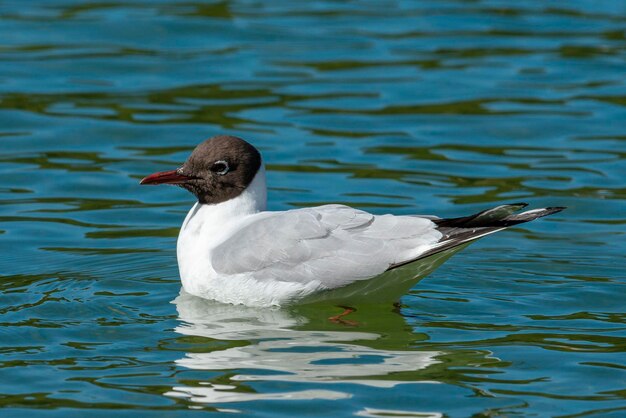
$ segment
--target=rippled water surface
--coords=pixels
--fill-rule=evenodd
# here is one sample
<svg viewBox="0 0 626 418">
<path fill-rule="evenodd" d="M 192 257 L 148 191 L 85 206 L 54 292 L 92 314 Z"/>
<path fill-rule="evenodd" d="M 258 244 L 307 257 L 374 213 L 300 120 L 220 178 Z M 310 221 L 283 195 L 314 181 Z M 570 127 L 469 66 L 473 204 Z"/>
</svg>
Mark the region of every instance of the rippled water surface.
<svg viewBox="0 0 626 418">
<path fill-rule="evenodd" d="M 168 1 L 0 0 L 0 403 L 3 417 L 187 416 L 202 413 L 266 416 L 391 416 L 436 417 L 501 416 L 620 417 L 626 415 L 626 240 L 626 2 L 614 0 L 530 1 L 244 1 L 222 2 Z M 527 201 L 534 206 L 565 205 L 568 211 L 492 236 L 464 250 L 419 283 L 397 305 L 361 306 L 344 324 L 327 321 L 342 308 L 323 305 L 267 310 L 221 305 L 181 294 L 175 255 L 177 229 L 194 199 L 174 187 L 139 188 L 138 180 L 147 173 L 176 167 L 200 140 L 218 133 L 240 134 L 262 149 L 268 168 L 270 209 L 282 209 L 340 201 L 376 213 L 461 215 L 506 202 Z"/>
</svg>

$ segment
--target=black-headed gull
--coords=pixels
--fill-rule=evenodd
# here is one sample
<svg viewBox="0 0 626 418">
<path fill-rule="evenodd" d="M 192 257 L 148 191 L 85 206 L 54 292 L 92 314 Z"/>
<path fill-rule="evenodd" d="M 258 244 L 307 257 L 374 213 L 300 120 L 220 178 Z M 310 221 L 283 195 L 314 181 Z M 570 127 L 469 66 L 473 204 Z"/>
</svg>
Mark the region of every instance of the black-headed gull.
<svg viewBox="0 0 626 418">
<path fill-rule="evenodd" d="M 526 222 L 560 211 L 563 207 L 550 207 L 512 214 L 527 204 L 502 205 L 467 217 L 443 219 L 432 216 L 411 216 L 375 215 L 343 205 L 336 204 L 281 211 L 266 211 L 266 193 L 265 170 L 261 156 L 257 149 L 242 139 L 232 136 L 219 135 L 209 139 L 198 145 L 183 165 L 175 170 L 155 173 L 144 178 L 140 184 L 174 184 L 186 189 L 199 199 L 187 215 L 180 230 L 177 245 L 177 256 L 183 288 L 190 294 L 227 303 L 261 306 L 285 305 L 318 293 L 341 288 L 379 276 L 386 272 L 453 248 L 513 225 Z"/>
</svg>

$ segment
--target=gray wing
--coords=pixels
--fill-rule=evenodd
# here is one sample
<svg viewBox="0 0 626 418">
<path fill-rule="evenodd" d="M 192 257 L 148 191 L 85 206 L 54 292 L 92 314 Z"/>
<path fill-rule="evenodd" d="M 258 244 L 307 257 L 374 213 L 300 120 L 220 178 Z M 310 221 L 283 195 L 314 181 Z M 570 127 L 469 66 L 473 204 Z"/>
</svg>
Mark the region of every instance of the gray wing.
<svg viewBox="0 0 626 418">
<path fill-rule="evenodd" d="M 369 278 L 386 271 L 389 267 L 417 257 L 438 241 L 442 235 L 431 220 L 412 216 L 374 215 L 342 205 L 328 205 L 318 207 L 266 213 L 258 216 L 213 250 L 211 262 L 217 274 L 250 274 L 257 280 L 274 280 L 296 282 L 318 281 L 327 288 L 340 287 L 355 281 Z"/>
</svg>

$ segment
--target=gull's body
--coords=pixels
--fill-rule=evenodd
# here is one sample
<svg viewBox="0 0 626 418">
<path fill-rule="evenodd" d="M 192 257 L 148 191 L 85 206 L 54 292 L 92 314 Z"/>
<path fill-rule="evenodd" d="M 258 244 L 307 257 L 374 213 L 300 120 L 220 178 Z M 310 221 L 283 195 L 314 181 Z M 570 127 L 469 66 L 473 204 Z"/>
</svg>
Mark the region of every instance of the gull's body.
<svg viewBox="0 0 626 418">
<path fill-rule="evenodd" d="M 558 211 L 563 208 L 546 208 L 512 215 L 525 204 L 503 205 L 465 218 L 441 219 L 435 217 L 376 215 L 342 205 L 329 205 L 276 212 L 266 211 L 266 195 L 265 172 L 258 151 L 241 139 L 221 136 L 207 140 L 198 147 L 187 162 L 178 170 L 155 174 L 144 179 L 143 184 L 171 183 L 181 185 L 194 193 L 199 200 L 188 213 L 180 230 L 177 246 L 177 256 L 183 288 L 190 294 L 227 303 L 261 306 L 282 305 L 297 301 L 317 293 L 346 287 L 358 282 L 369 280 L 387 271 L 474 240 L 490 233 Z"/>
<path fill-rule="evenodd" d="M 377 216 L 342 205 L 329 205 L 278 212 L 265 211 L 265 173 L 261 169 L 249 187 L 237 198 L 213 205 L 196 203 L 189 212 L 180 230 L 177 246 L 177 255 L 183 288 L 190 294 L 223 302 L 257 306 L 280 305 L 308 296 L 316 292 L 345 286 L 355 281 L 367 279 L 384 272 L 392 265 L 415 258 L 436 243 L 442 235 L 431 220 L 417 217 L 385 215 Z"/>
</svg>

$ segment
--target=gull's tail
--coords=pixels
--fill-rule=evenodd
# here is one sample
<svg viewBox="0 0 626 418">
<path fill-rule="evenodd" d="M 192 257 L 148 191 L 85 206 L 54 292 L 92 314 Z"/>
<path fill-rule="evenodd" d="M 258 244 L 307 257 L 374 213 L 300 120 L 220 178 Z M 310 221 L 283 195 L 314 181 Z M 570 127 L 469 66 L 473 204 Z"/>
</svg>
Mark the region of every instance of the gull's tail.
<svg viewBox="0 0 626 418">
<path fill-rule="evenodd" d="M 442 219 L 438 218 L 430 218 L 437 226 L 437 230 L 443 234 L 438 243 L 415 259 L 410 261 L 391 266 L 390 269 L 395 268 L 432 255 L 473 241 L 490 234 L 507 228 L 511 226 L 527 222 L 562 211 L 566 207 L 550 207 L 530 210 L 516 214 L 514 213 L 529 205 L 525 203 L 515 203 L 503 205 L 488 209 L 466 217 Z"/>
</svg>

